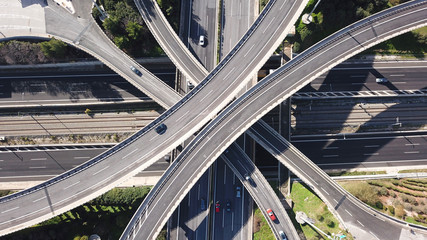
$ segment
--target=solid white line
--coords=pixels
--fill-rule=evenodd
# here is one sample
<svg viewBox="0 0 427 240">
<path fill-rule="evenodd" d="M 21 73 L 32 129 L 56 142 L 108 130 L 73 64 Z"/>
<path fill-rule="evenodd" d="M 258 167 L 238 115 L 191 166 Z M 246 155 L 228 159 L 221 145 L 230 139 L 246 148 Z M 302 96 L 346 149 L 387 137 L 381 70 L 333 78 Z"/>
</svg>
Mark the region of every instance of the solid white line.
<svg viewBox="0 0 427 240">
<path fill-rule="evenodd" d="M 3 213 L 9 212 L 17 209 L 20 207 L 16 207 L 14 208 L 13 208 L 0 212 Z"/>
<path fill-rule="evenodd" d="M 357 221 L 362 227 L 366 227 L 358 220 Z"/>
<path fill-rule="evenodd" d="M 406 154 L 417 154 L 420 152 L 418 151 L 412 151 L 408 152 L 403 152 Z"/>
<path fill-rule="evenodd" d="M 139 149 L 137 148 L 135 149 L 129 153 L 127 154 L 123 157 L 121 158 L 124 159 L 126 158 L 133 153 Z"/>
<path fill-rule="evenodd" d="M 368 148 L 372 148 L 379 147 L 379 145 L 366 145 L 363 147 Z"/>
<path fill-rule="evenodd" d="M 375 234 L 370 231 L 369 231 L 376 239 L 380 240 Z"/>
<path fill-rule="evenodd" d="M 47 158 L 33 158 L 29 160 L 35 161 L 38 161 L 47 160 Z"/>
<path fill-rule="evenodd" d="M 29 167 L 29 169 L 43 169 L 47 167 L 45 166 L 41 166 L 37 167 Z"/>
<path fill-rule="evenodd" d="M 81 182 L 79 181 L 75 182 L 75 183 L 70 185 L 63 189 L 65 190 L 72 187 L 73 186 L 78 184 L 79 183 Z"/>
<path fill-rule="evenodd" d="M 352 215 L 349 211 L 348 212 L 346 208 L 345 210 L 351 217 Z"/>
<path fill-rule="evenodd" d="M 322 157 L 328 158 L 331 157 L 337 157 L 340 155 L 323 155 Z"/>
<path fill-rule="evenodd" d="M 45 196 L 43 197 L 42 197 L 33 201 L 34 203 L 44 199 L 47 197 Z"/>
<path fill-rule="evenodd" d="M 106 169 L 110 167 L 108 166 L 107 166 L 102 169 L 94 173 L 93 176 Z"/>
<path fill-rule="evenodd" d="M 74 159 L 88 159 L 91 157 L 86 156 L 83 156 L 79 157 L 74 157 Z"/>
</svg>

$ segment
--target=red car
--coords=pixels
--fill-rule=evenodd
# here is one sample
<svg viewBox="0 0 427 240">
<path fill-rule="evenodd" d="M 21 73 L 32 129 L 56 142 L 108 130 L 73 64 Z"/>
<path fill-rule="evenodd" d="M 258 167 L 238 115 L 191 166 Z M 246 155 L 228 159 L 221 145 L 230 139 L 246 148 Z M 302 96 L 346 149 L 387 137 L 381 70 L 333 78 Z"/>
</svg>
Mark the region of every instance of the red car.
<svg viewBox="0 0 427 240">
<path fill-rule="evenodd" d="M 267 209 L 267 212 L 272 221 L 275 221 L 276 219 L 276 218 L 272 210 L 271 209 Z"/>
<path fill-rule="evenodd" d="M 218 200 L 215 205 L 215 212 L 220 212 L 220 204 Z"/>
</svg>

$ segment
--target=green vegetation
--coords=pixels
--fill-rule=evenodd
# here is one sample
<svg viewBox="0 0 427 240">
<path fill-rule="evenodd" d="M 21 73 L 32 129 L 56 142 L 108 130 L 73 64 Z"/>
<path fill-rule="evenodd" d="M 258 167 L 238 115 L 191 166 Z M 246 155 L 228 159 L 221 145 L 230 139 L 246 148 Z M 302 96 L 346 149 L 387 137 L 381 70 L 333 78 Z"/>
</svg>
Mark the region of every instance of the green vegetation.
<svg viewBox="0 0 427 240">
<path fill-rule="evenodd" d="M 382 212 L 409 222 L 427 226 L 427 203 L 426 199 L 427 181 L 426 179 L 386 179 L 382 180 L 374 180 L 363 182 L 340 182 L 341 185 L 351 193 L 364 202 Z"/>
<path fill-rule="evenodd" d="M 176 33 L 178 33 L 179 25 L 180 13 L 181 1 L 179 0 L 157 0 L 158 5 Z"/>
<path fill-rule="evenodd" d="M 0 42 L 0 64 L 33 64 L 53 62 L 71 61 L 75 59 L 82 58 L 93 58 L 85 53 L 73 47 L 69 46 L 60 40 L 53 38 L 49 41 L 19 41 L 15 40 Z"/>
<path fill-rule="evenodd" d="M 269 240 L 269 239 L 273 240 L 276 238 L 275 237 L 270 228 L 266 220 L 258 207 L 256 207 L 254 211 L 254 234 L 253 239 L 256 240 Z"/>
<path fill-rule="evenodd" d="M 157 44 L 154 38 L 143 21 L 135 5 L 133 0 L 128 0 L 124 1 L 118 0 L 98 0 L 104 7 L 109 16 L 101 25 L 104 29 L 107 36 L 121 49 L 134 57 L 153 56 L 158 56 L 163 54 L 163 52 L 159 52 L 160 47 Z M 100 15 L 98 10 L 94 7 L 93 12 L 94 18 L 98 20 Z"/>
<path fill-rule="evenodd" d="M 292 185 L 291 194 L 291 198 L 294 203 L 293 212 L 301 211 L 307 214 L 307 216 L 315 221 L 315 225 L 323 231 L 329 234 L 332 233 L 343 233 L 343 231 L 339 228 L 339 224 L 338 220 L 334 217 L 325 204 L 313 193 L 304 185 L 300 183 L 294 182 Z M 308 240 L 315 239 L 324 239 L 324 236 L 323 236 L 308 225 L 307 224 L 301 225 L 298 224 L 296 227 L 301 229 Z M 348 233 L 344 233 L 348 237 L 345 239 L 352 239 Z"/>
<path fill-rule="evenodd" d="M 136 187 L 123 189 L 116 188 L 93 200 L 79 207 L 34 226 L 9 235 L 1 238 L 5 240 L 11 239 L 15 240 L 26 239 L 79 239 L 77 240 L 86 239 L 92 234 L 98 234 L 103 239 L 118 239 L 132 216 L 139 205 L 148 193 L 150 189 L 149 187 Z M 164 230 L 160 237 L 164 237 Z"/>
<path fill-rule="evenodd" d="M 427 169 L 410 169 L 408 170 L 401 170 L 397 173 L 412 173 L 423 172 L 427 172 Z"/>
<path fill-rule="evenodd" d="M 330 176 L 349 176 L 366 175 L 371 175 L 386 174 L 386 171 L 341 171 L 339 172 L 331 172 L 327 174 Z"/>
<path fill-rule="evenodd" d="M 329 35 L 346 26 L 357 21 L 382 10 L 398 4 L 405 1 L 403 0 L 331 0 L 320 3 L 312 15 L 313 19 L 312 23 L 308 25 L 303 24 L 300 17 L 297 23 L 296 28 L 296 34 L 294 38 L 294 52 L 301 52 Z M 424 28 L 410 32 L 382 43 L 368 50 L 368 53 L 395 54 L 410 53 L 412 54 L 425 53 L 427 46 L 427 28 Z M 309 13 L 313 8 L 316 1 L 310 0 L 306 8 L 303 13 Z"/>
</svg>

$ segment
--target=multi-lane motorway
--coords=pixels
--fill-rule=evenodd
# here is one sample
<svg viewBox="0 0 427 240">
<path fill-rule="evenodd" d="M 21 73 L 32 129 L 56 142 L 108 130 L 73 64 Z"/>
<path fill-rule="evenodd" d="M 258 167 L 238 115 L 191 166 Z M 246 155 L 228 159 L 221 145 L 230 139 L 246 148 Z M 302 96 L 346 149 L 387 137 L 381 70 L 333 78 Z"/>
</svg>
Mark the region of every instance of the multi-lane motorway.
<svg viewBox="0 0 427 240">
<path fill-rule="evenodd" d="M 201 162 L 196 165 L 208 167 L 221 152 L 256 120 L 277 104 L 300 88 L 304 82 L 308 82 L 327 70 L 327 66 L 334 66 L 340 61 L 361 51 L 366 47 L 401 33 L 426 24 L 426 20 L 422 17 L 426 14 L 424 7 L 425 2 L 410 2 L 411 7 L 405 4 L 398 7 L 398 11 L 391 9 L 382 12 L 355 24 L 329 37 L 297 57 L 237 100 L 204 129 L 181 156 L 183 159 L 179 166 L 192 166 L 199 169 L 193 165 L 196 159 Z M 156 188 L 152 194 L 160 199 L 179 199 L 173 189 L 162 183 L 161 188 Z M 178 166 L 167 180 L 172 180 L 179 176 L 182 181 L 185 176 Z M 150 204 L 161 206 L 163 210 L 166 203 L 158 200 L 149 199 Z M 156 211 L 152 208 L 147 213 L 146 204 L 142 215 L 149 218 Z M 304 71 L 301 67 L 310 63 L 310 72 Z M 246 107 L 250 107 L 254 112 L 241 111 Z M 280 80 L 287 79 L 278 84 L 274 79 Z M 228 129 L 232 131 L 225 133 L 221 129 Z M 144 227 L 151 222 L 144 221 Z M 268 90 L 270 94 L 261 94 Z M 187 186 L 191 186 L 191 182 L 187 182 Z M 180 188 L 181 194 L 186 192 Z M 216 150 L 212 151 L 212 144 Z M 192 173 L 191 177 L 198 176 Z M 255 97 L 258 101 L 252 101 Z M 166 193 L 163 189 L 168 189 Z"/>
</svg>

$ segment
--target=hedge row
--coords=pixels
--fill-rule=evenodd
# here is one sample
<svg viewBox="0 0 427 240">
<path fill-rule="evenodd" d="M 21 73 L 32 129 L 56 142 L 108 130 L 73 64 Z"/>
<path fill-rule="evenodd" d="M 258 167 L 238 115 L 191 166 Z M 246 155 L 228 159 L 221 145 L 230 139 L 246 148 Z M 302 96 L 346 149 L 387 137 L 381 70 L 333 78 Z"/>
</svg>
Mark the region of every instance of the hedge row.
<svg viewBox="0 0 427 240">
<path fill-rule="evenodd" d="M 391 184 L 386 183 L 377 181 L 371 181 L 373 180 L 367 182 L 371 185 L 372 185 L 380 187 L 384 187 L 391 190 L 401 193 L 407 194 L 416 197 L 425 197 L 426 195 L 422 193 L 410 191 L 402 189 L 399 188 Z"/>
</svg>

